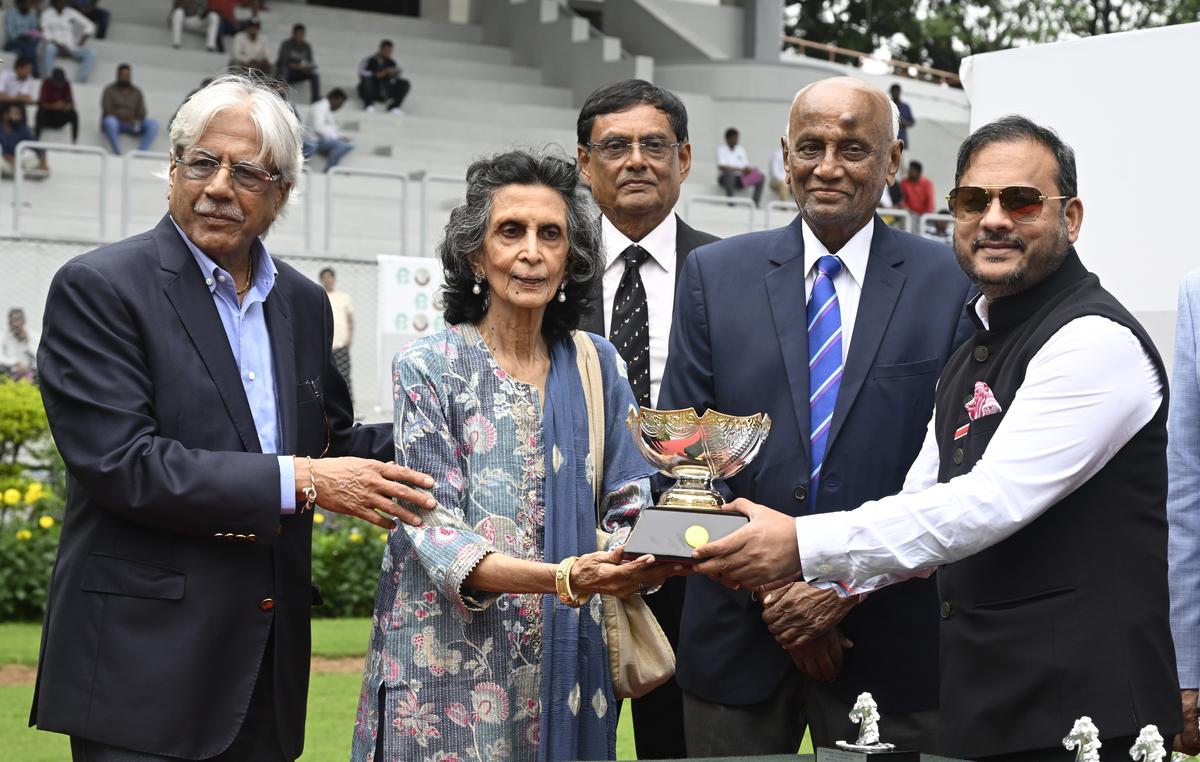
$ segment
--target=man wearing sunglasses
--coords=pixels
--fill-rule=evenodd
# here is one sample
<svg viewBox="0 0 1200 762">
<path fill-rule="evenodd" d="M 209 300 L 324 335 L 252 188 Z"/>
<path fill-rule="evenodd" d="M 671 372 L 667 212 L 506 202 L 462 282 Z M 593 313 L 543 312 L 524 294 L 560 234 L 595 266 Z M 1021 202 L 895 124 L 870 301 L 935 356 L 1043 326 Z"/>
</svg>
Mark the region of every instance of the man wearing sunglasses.
<svg viewBox="0 0 1200 762">
<path fill-rule="evenodd" d="M 810 85 L 795 96 L 782 146 L 787 176 L 800 214 L 784 228 L 738 236 L 701 247 L 688 258 L 681 276 L 660 406 L 745 415 L 764 412 L 772 416 L 772 431 L 757 456 L 726 484 L 731 495 L 775 506 L 793 516 L 845 509 L 897 491 L 920 446 L 939 371 L 970 328 L 961 320 L 969 286 L 947 247 L 888 227 L 874 212 L 885 188 L 901 167 L 897 115 L 885 93 L 853 78 L 833 78 Z M 689 755 L 708 756 L 797 753 L 807 726 L 818 745 L 856 737 L 848 715 L 860 691 L 871 691 L 881 706 L 889 739 L 911 748 L 927 744 L 937 727 L 937 598 L 932 580 L 918 580 L 870 597 L 860 605 L 798 581 L 774 609 L 799 620 L 822 622 L 812 639 L 785 649 L 767 629 L 760 595 L 726 589 L 701 575 L 688 579 L 676 675 L 683 690 Z"/>
<path fill-rule="evenodd" d="M 850 595 L 880 591 L 891 583 L 938 570 L 941 628 L 941 753 L 955 757 L 1022 762 L 1051 762 L 1075 758 L 1060 745 L 1064 732 L 1078 716 L 1089 715 L 1102 732 L 1101 760 L 1121 760 L 1142 726 L 1153 722 L 1167 739 L 1182 727 L 1168 612 L 1166 489 L 1166 377 L 1158 352 L 1140 324 L 1086 269 L 1074 248 L 1083 220 L 1073 152 L 1053 131 L 1015 115 L 984 125 L 959 150 L 955 189 L 946 197 L 956 221 L 954 248 L 960 265 L 983 292 L 968 307 L 975 335 L 953 355 L 939 379 L 936 406 L 923 447 L 900 493 L 845 512 L 795 519 L 747 501 L 729 506 L 752 517 L 738 533 L 698 550 L 699 570 L 733 584 L 758 585 L 799 573 L 813 585 L 830 585 Z M 787 641 L 803 634 L 772 625 L 773 633 Z"/>
<path fill-rule="evenodd" d="M 314 506 L 390 528 L 395 517 L 413 524 L 433 499 L 409 485 L 432 487 L 432 479 L 395 465 L 391 426 L 355 426 L 348 391 L 333 362 L 331 308 L 322 288 L 284 262 L 272 259 L 261 240 L 284 205 L 301 168 L 301 129 L 289 106 L 269 86 L 239 76 L 222 76 L 183 104 L 170 129 L 169 212 L 154 229 L 79 257 L 58 271 L 48 293 L 38 363 L 47 416 L 68 471 L 68 499 L 46 615 L 32 721 L 41 729 L 69 734 L 75 761 L 211 759 L 249 762 L 293 760 L 302 752 L 308 678 L 310 609 L 321 601 L 309 574 Z"/>
</svg>

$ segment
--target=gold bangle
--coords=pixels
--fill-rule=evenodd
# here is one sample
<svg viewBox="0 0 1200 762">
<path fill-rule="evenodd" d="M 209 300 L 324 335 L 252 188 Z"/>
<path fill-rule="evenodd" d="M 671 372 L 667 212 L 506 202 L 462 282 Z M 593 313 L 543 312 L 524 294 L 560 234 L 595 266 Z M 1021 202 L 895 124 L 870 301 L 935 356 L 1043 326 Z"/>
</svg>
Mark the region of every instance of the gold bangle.
<svg viewBox="0 0 1200 762">
<path fill-rule="evenodd" d="M 558 566 L 555 575 L 555 583 L 556 591 L 560 601 L 565 605 L 575 608 L 579 608 L 587 601 L 589 596 L 575 596 L 570 587 L 569 575 L 574 563 L 578 560 L 578 556 L 571 556 L 562 560 Z"/>
<path fill-rule="evenodd" d="M 313 509 L 316 503 L 317 497 L 317 491 L 315 481 L 315 476 L 311 457 L 306 456 L 310 485 L 302 489 L 302 493 L 305 498 L 305 503 L 301 508 L 300 513 L 302 514 Z"/>
</svg>

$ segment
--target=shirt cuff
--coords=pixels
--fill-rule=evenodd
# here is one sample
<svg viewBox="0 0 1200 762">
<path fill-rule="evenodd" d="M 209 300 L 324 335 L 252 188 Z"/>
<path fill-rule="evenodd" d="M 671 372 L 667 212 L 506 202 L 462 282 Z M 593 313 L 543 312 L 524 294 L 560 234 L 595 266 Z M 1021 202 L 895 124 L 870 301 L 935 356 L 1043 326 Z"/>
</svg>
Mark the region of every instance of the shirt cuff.
<svg viewBox="0 0 1200 762">
<path fill-rule="evenodd" d="M 278 456 L 280 476 L 280 514 L 285 515 L 291 515 L 295 513 L 296 509 L 295 461 L 293 455 Z"/>
<path fill-rule="evenodd" d="M 797 547 L 805 580 L 811 583 L 815 580 L 834 581 L 851 577 L 846 548 L 847 531 L 845 519 L 846 512 L 831 512 L 810 515 L 796 518 Z"/>
</svg>

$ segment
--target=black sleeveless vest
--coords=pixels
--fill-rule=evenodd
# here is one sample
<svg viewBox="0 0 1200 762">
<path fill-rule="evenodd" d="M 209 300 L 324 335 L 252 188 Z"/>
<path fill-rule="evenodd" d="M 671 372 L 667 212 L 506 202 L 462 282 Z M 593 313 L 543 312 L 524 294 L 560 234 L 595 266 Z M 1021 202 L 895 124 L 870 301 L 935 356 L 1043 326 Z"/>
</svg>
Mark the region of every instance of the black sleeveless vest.
<svg viewBox="0 0 1200 762">
<path fill-rule="evenodd" d="M 1023 382 L 1031 357 L 1063 326 L 1080 316 L 1101 315 L 1130 329 L 1154 361 L 1163 383 L 1164 401 L 1154 416 L 1098 473 L 1011 537 L 968 558 L 942 567 L 938 573 L 941 602 L 941 752 L 958 758 L 1057 747 L 1077 717 L 1090 715 L 1105 738 L 1136 735 L 1142 726 L 1153 722 L 1167 739 L 1183 726 L 1168 613 L 1166 492 L 1166 373 L 1153 343 L 1137 320 L 1086 270 L 1072 248 L 1060 269 L 1029 290 L 989 304 L 990 330 L 984 330 L 970 306 L 978 331 L 952 357 L 942 375 L 936 399 L 935 429 L 941 456 L 939 483 L 969 472 L 983 454 Z M 1004 411 L 969 421 L 966 406 L 979 380 L 988 385 Z"/>
</svg>

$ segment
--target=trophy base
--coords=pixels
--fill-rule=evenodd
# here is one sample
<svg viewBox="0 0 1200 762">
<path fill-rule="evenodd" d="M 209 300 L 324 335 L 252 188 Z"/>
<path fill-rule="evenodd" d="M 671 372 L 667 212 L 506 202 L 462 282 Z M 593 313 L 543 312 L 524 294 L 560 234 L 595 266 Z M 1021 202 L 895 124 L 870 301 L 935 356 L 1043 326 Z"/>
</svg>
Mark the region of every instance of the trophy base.
<svg viewBox="0 0 1200 762">
<path fill-rule="evenodd" d="M 692 551 L 700 545 L 723 538 L 746 524 L 750 520 L 742 514 L 722 511 L 653 506 L 644 510 L 630 534 L 624 547 L 623 558 L 629 560 L 648 554 L 655 556 L 656 560 L 693 564 Z"/>
<path fill-rule="evenodd" d="M 823 747 L 816 749 L 816 762 L 920 762 L 921 757 L 920 752 L 891 749 L 871 749 L 862 747 L 846 749 L 833 749 Z"/>
</svg>

